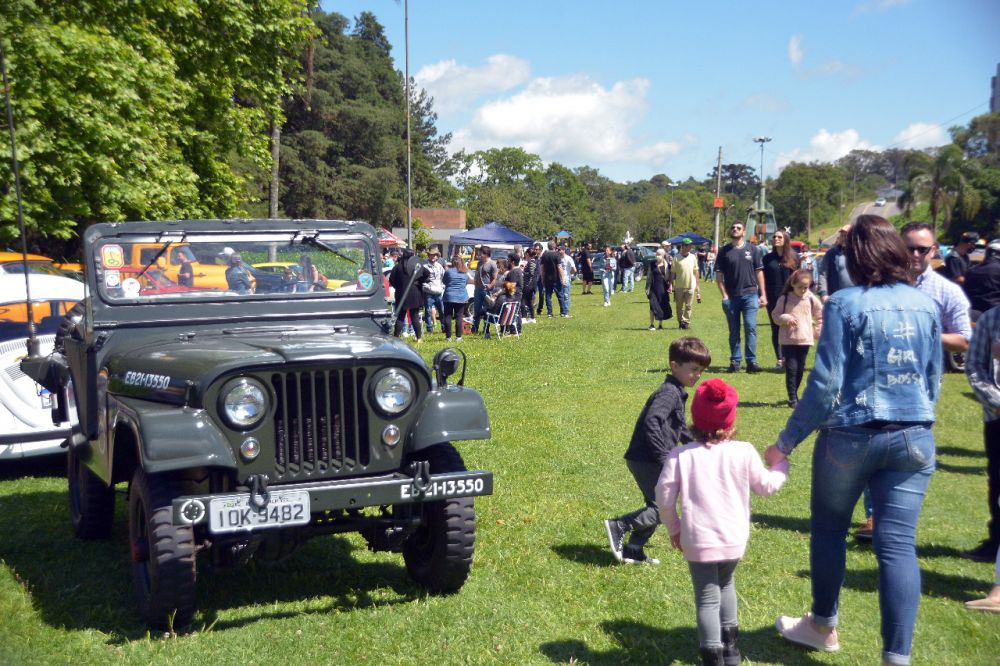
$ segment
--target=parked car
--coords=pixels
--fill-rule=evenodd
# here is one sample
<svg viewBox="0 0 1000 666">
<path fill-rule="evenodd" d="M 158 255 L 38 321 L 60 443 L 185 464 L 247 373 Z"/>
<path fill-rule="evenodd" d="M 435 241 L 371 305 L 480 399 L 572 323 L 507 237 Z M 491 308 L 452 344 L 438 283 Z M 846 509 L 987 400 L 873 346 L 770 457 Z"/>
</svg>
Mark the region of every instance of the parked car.
<svg viewBox="0 0 1000 666">
<path fill-rule="evenodd" d="M 52 259 L 41 255 L 27 254 L 28 273 L 64 277 L 63 272 L 53 264 Z M 0 255 L 0 275 L 9 274 L 24 275 L 24 257 L 21 253 L 2 251 Z"/>
<path fill-rule="evenodd" d="M 27 354 L 26 342 L 28 335 L 24 275 L 0 275 L 0 410 L 0 461 L 25 457 L 61 453 L 65 450 L 59 446 L 69 436 L 69 423 L 52 424 L 52 394 L 22 372 L 18 364 Z M 85 287 L 81 282 L 62 276 L 32 273 L 29 277 L 34 319 L 41 355 L 51 353 L 57 328 L 69 311 L 84 298 Z"/>
<path fill-rule="evenodd" d="M 878 197 L 874 202 L 874 206 L 878 207 L 882 207 L 886 205 L 887 201 L 885 197 Z"/>
<path fill-rule="evenodd" d="M 67 459 L 69 514 L 77 537 L 104 540 L 114 535 L 116 484 L 127 482 L 127 550 L 139 614 L 154 629 L 189 625 L 196 607 L 198 574 L 257 560 L 282 561 L 310 538 L 335 533 L 359 532 L 371 550 L 401 553 L 409 577 L 432 594 L 457 593 L 470 575 L 475 545 L 474 497 L 492 494 L 493 478 L 489 471 L 468 471 L 453 441 L 490 438 L 490 423 L 481 394 L 449 379 L 465 375 L 464 361 L 454 348 L 441 349 L 430 368 L 416 350 L 391 335 L 393 321 L 379 276 L 378 237 L 374 228 L 362 222 L 307 220 L 202 220 L 93 224 L 82 234 L 88 293 L 86 307 L 62 325 L 49 355 L 24 357 L 19 369 L 56 396 L 52 419 L 72 422 Z M 245 257 L 267 245 L 306 255 L 345 283 L 335 290 L 273 294 L 189 287 L 184 291 L 144 291 L 140 278 L 122 275 L 123 246 L 169 249 L 181 237 L 194 252 L 222 242 Z"/>
</svg>

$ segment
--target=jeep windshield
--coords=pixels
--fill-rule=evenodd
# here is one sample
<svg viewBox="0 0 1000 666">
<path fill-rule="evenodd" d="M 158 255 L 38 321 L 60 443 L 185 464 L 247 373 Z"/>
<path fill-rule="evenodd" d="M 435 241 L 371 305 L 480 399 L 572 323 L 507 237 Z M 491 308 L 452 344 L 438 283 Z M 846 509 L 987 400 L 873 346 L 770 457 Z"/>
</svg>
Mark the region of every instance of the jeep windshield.
<svg viewBox="0 0 1000 666">
<path fill-rule="evenodd" d="M 242 233 L 231 232 L 220 233 L 127 234 L 103 237 L 92 248 L 98 292 L 103 301 L 116 305 L 157 302 L 322 299 L 369 295 L 382 288 L 381 275 L 369 240 L 361 235 L 318 231 L 293 231 Z"/>
</svg>

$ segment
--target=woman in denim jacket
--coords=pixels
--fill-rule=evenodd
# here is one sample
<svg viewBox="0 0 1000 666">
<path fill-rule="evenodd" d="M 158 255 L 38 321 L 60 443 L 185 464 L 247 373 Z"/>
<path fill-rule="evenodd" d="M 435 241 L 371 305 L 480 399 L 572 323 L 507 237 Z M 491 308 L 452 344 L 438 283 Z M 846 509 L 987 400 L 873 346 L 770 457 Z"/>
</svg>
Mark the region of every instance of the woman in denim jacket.
<svg viewBox="0 0 1000 666">
<path fill-rule="evenodd" d="M 781 461 L 814 430 L 820 429 L 813 453 L 810 535 L 812 611 L 801 618 L 779 617 L 776 626 L 785 639 L 831 653 L 839 648 L 837 629 L 839 593 L 845 574 L 846 538 L 854 507 L 866 484 L 871 486 L 877 516 L 873 544 L 879 567 L 883 646 L 882 664 L 908 664 L 920 592 L 920 574 L 916 557 L 915 532 L 923 498 L 934 468 L 935 446 L 931 428 L 939 392 L 942 360 L 938 309 L 930 298 L 909 285 L 909 258 L 904 243 L 890 223 L 878 216 L 862 215 L 848 233 L 844 245 L 848 270 L 856 285 L 836 292 L 828 300 L 814 367 L 802 397 L 777 440 L 766 453 L 769 466 Z"/>
</svg>

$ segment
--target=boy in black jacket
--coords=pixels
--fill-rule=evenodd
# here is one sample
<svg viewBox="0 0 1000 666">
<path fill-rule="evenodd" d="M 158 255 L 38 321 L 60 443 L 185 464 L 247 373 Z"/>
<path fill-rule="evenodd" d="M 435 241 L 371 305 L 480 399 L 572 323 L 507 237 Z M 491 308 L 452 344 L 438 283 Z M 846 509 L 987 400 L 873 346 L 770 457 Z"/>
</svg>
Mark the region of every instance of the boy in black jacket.
<svg viewBox="0 0 1000 666">
<path fill-rule="evenodd" d="M 644 506 L 630 513 L 604 521 L 612 553 L 617 561 L 632 564 L 659 564 L 658 560 L 646 555 L 643 549 L 661 521 L 655 501 L 655 488 L 664 463 L 675 445 L 687 443 L 692 439 L 686 424 L 685 405 L 688 395 L 684 389 L 694 387 L 703 372 L 711 363 L 711 355 L 704 343 L 696 337 L 683 337 L 675 340 L 669 347 L 670 372 L 663 383 L 648 399 L 637 420 L 630 444 L 624 456 L 627 465 L 645 501 Z M 630 535 L 628 545 L 624 543 L 626 534 Z"/>
</svg>

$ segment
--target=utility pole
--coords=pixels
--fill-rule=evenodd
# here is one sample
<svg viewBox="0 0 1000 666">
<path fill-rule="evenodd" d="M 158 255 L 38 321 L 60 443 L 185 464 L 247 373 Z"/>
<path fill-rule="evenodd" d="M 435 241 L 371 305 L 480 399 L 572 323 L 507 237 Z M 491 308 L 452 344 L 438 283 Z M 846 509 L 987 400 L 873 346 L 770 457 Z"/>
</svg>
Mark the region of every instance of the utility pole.
<svg viewBox="0 0 1000 666">
<path fill-rule="evenodd" d="M 719 245 L 720 223 L 720 208 L 715 208 L 714 225 L 713 250 L 714 248 L 717 253 Z M 721 174 L 722 148 L 720 145 L 718 152 L 717 171 L 716 198 L 721 197 Z"/>
<path fill-rule="evenodd" d="M 678 183 L 670 183 L 669 186 L 671 190 L 669 209 L 668 235 L 667 238 L 669 239 L 673 237 L 672 225 L 673 209 L 673 204 L 674 192 L 679 185 Z"/>
<path fill-rule="evenodd" d="M 807 199 L 807 242 L 811 242 L 811 197 Z"/>
<path fill-rule="evenodd" d="M 409 60 L 408 17 L 408 0 L 404 4 L 404 27 L 406 83 L 405 87 L 406 101 L 406 139 L 407 161 L 407 175 L 406 179 L 407 189 L 407 246 L 413 249 L 412 232 L 412 192 L 411 169 L 411 124 Z"/>
</svg>

